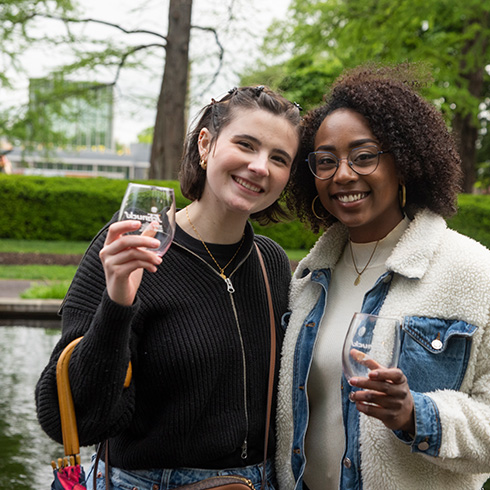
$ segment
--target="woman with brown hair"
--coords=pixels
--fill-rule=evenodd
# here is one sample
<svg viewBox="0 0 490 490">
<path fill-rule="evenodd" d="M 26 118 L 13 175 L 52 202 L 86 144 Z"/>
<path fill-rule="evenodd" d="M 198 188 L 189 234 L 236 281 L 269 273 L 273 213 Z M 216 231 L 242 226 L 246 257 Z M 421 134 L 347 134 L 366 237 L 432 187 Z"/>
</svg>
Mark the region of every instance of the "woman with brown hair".
<svg viewBox="0 0 490 490">
<path fill-rule="evenodd" d="M 152 237 L 126 235 L 140 224 L 130 220 L 112 223 L 93 243 L 81 263 L 63 307 L 62 336 L 36 387 L 37 415 L 44 430 L 58 442 L 61 438 L 56 389 L 56 362 L 63 348 L 73 339 L 84 336 L 73 352 L 69 372 L 82 446 L 108 440 L 111 488 L 170 489 L 220 475 L 241 475 L 250 481 L 254 488 L 260 489 L 264 470 L 271 489 L 276 482 L 271 459 L 275 450 L 274 422 L 270 428 L 267 465 L 263 468 L 270 347 L 269 312 L 266 291 L 255 244 L 260 249 L 270 282 L 276 325 L 287 308 L 287 293 L 291 275 L 288 258 L 278 245 L 266 237 L 254 235 L 249 217 L 265 222 L 278 220 L 281 210 L 277 202 L 286 184 L 298 148 L 300 117 L 298 107 L 263 86 L 233 89 L 225 97 L 206 106 L 187 140 L 181 171 L 181 190 L 193 203 L 176 213 L 177 229 L 173 243 L 162 258 L 147 249 L 155 245 Z M 134 371 L 130 387 L 124 390 L 124 380 L 129 361 Z M 97 488 L 105 488 L 103 464 L 101 460 Z M 281 328 L 277 328 L 278 347 L 282 341 Z M 92 476 L 88 472 L 88 488 L 92 488 Z"/>
</svg>

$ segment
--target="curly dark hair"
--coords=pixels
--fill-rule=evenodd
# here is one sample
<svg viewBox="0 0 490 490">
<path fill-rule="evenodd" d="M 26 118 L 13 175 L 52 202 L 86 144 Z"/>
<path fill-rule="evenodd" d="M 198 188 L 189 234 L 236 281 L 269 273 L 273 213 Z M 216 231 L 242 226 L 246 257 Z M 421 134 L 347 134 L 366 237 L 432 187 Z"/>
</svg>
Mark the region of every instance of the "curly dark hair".
<svg viewBox="0 0 490 490">
<path fill-rule="evenodd" d="M 328 226 L 338 220 L 317 204 L 315 213 L 326 218 L 319 220 L 312 211 L 312 201 L 317 195 L 314 177 L 305 161 L 309 152 L 314 151 L 314 140 L 317 132 L 324 119 L 336 109 L 351 109 L 365 117 L 372 132 L 380 142 L 383 149 L 390 150 L 394 158 L 397 171 L 406 188 L 406 212 L 410 217 L 418 210 L 426 208 L 445 217 L 453 215 L 456 211 L 456 200 L 462 178 L 461 163 L 455 142 L 449 132 L 441 113 L 418 93 L 418 89 L 428 83 L 428 77 L 424 74 L 425 66 L 417 64 L 404 63 L 397 65 L 383 65 L 367 64 L 347 71 L 336 80 L 325 97 L 325 104 L 309 112 L 304 118 L 301 148 L 296 158 L 297 162 L 286 190 L 286 198 L 289 209 L 294 210 L 301 220 L 310 224 L 314 231 L 318 232 L 320 228 Z"/>
<path fill-rule="evenodd" d="M 187 136 L 184 149 L 179 177 L 182 193 L 185 197 L 193 201 L 201 199 L 206 180 L 206 173 L 200 166 L 200 156 L 198 146 L 199 134 L 203 128 L 207 128 L 212 136 L 212 144 L 214 144 L 220 133 L 242 109 L 264 110 L 278 116 L 284 117 L 297 131 L 299 137 L 301 132 L 301 122 L 300 109 L 298 105 L 289 101 L 279 94 L 264 86 L 233 88 L 222 98 L 218 101 L 212 99 L 211 103 L 204 107 L 198 116 L 198 120 Z M 249 216 L 262 224 L 275 223 L 285 218 L 289 218 L 289 214 L 284 210 L 278 202 L 284 194 L 284 191 L 278 200 L 267 208 Z"/>
</svg>

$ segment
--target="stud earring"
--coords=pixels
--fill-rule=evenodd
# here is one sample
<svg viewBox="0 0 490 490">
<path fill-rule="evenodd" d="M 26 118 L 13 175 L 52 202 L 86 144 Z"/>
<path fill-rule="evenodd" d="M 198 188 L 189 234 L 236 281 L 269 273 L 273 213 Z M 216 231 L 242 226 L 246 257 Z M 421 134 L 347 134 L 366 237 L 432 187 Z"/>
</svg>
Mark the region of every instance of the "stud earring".
<svg viewBox="0 0 490 490">
<path fill-rule="evenodd" d="M 206 170 L 207 166 L 207 163 L 204 157 L 200 159 L 200 165 L 203 170 Z"/>
</svg>

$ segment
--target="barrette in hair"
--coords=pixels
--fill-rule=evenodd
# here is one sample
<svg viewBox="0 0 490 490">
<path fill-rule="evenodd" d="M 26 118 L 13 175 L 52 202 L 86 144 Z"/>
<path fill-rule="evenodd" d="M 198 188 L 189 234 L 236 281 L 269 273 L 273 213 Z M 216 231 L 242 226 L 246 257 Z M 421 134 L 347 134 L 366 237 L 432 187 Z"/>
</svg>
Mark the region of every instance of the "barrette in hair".
<svg viewBox="0 0 490 490">
<path fill-rule="evenodd" d="M 265 88 L 263 85 L 261 85 L 254 88 L 256 98 L 257 97 L 259 97 L 262 92 Z"/>
<path fill-rule="evenodd" d="M 298 103 L 297 102 L 293 102 L 293 104 L 299 111 L 303 111 L 303 110 L 302 106 Z"/>
<path fill-rule="evenodd" d="M 233 95 L 234 95 L 238 92 L 238 88 L 236 87 L 234 87 L 228 91 L 228 94 Z"/>
</svg>

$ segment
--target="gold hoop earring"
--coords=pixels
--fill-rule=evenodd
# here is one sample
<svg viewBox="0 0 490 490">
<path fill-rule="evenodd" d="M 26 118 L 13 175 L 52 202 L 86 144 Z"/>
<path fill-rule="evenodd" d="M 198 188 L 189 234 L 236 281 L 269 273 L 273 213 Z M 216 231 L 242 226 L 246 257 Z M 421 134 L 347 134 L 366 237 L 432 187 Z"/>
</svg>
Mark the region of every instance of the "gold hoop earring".
<svg viewBox="0 0 490 490">
<path fill-rule="evenodd" d="M 399 195 L 399 200 L 401 209 L 404 209 L 406 204 L 406 186 L 402 183 L 400 184 Z"/>
<path fill-rule="evenodd" d="M 318 194 L 313 200 L 311 205 L 312 211 L 314 215 L 318 220 L 323 221 L 325 220 L 325 217 L 320 216 L 316 213 L 315 208 L 315 204 L 316 200 L 320 197 L 319 196 Z"/>
<path fill-rule="evenodd" d="M 200 167 L 204 170 L 206 170 L 207 166 L 207 162 L 206 162 L 205 158 L 202 158 L 200 161 Z"/>
</svg>

